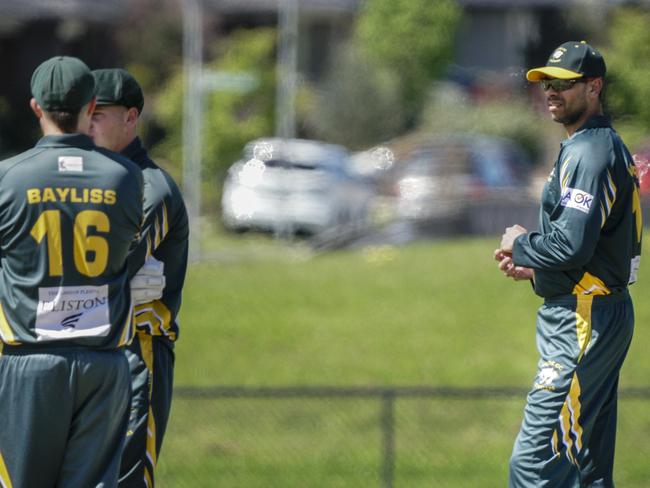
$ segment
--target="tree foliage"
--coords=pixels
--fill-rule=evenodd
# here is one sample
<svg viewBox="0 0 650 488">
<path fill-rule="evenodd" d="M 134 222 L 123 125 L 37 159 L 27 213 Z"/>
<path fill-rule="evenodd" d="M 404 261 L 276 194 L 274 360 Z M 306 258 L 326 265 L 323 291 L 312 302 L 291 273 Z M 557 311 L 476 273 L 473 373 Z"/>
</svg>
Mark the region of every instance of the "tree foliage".
<svg viewBox="0 0 650 488">
<path fill-rule="evenodd" d="M 350 148 L 363 148 L 394 136 L 403 126 L 405 116 L 399 91 L 399 80 L 395 73 L 379 69 L 371 65 L 351 47 L 341 52 L 323 84 L 314 96 L 315 100 L 305 115 L 307 128 L 318 138 L 345 145 Z"/>
<path fill-rule="evenodd" d="M 403 90 L 406 104 L 412 109 L 418 106 L 425 96 L 430 82 L 442 74 L 452 58 L 456 33 L 461 16 L 461 10 L 455 0 L 368 0 L 364 3 L 358 21 L 355 41 L 368 58 L 384 69 L 388 69 L 399 75 L 403 83 Z"/>
<path fill-rule="evenodd" d="M 247 73 L 256 78 L 257 86 L 249 92 L 225 91 L 210 91 L 203 95 L 203 150 L 202 155 L 204 176 L 213 184 L 215 178 L 237 159 L 244 144 L 252 139 L 272 134 L 275 85 L 274 54 L 276 34 L 274 29 L 239 30 L 223 40 L 216 48 L 217 54 L 215 60 L 204 65 L 204 71 Z M 166 133 L 164 141 L 154 148 L 154 153 L 179 165 L 182 159 L 183 74 L 179 69 L 166 86 L 157 100 L 157 106 L 160 122 Z"/>
<path fill-rule="evenodd" d="M 556 151 L 556 141 L 560 138 L 562 133 L 558 134 L 559 124 L 554 123 L 547 117 L 541 118 L 525 97 L 513 95 L 506 100 L 496 98 L 479 104 L 473 102 L 460 90 L 450 85 L 446 86 L 442 85 L 435 90 L 435 96 L 432 96 L 425 106 L 419 132 L 425 134 L 478 133 L 507 138 L 517 142 L 529 155 L 533 163 L 540 162 L 546 155 L 546 140 L 553 140 L 552 151 Z"/>
<path fill-rule="evenodd" d="M 647 135 L 650 128 L 650 28 L 650 12 L 646 9 L 628 7 L 617 10 L 612 17 L 609 31 L 610 47 L 603 50 L 608 70 L 608 85 L 605 98 L 608 111 L 617 119 L 617 125 L 630 144 L 634 145 Z"/>
</svg>

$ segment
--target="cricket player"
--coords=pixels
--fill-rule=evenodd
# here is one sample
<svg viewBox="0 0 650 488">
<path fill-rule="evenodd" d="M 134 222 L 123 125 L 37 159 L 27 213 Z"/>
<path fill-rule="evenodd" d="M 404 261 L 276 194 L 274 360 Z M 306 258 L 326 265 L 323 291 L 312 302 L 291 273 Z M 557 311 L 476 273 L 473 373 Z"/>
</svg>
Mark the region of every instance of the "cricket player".
<svg viewBox="0 0 650 488">
<path fill-rule="evenodd" d="M 133 392 L 130 421 L 120 472 L 119 487 L 154 487 L 154 471 L 160 451 L 171 407 L 174 357 L 173 348 L 179 332 L 177 317 L 181 303 L 181 294 L 187 266 L 188 242 L 188 219 L 182 196 L 173 179 L 150 159 L 136 134 L 137 122 L 145 102 L 141 88 L 133 76 L 123 69 L 102 69 L 93 71 L 96 83 L 97 104 L 92 118 L 91 135 L 97 145 L 119 152 L 136 163 L 142 171 L 145 183 L 144 200 L 145 221 L 140 245 L 130 259 L 133 268 L 140 268 L 148 255 L 164 263 L 165 287 L 161 298 L 136 306 L 137 335 L 126 351 L 129 362 Z"/>
<path fill-rule="evenodd" d="M 78 58 L 59 56 L 46 61 L 36 68 L 31 79 L 31 108 L 38 119 L 44 136 L 32 149 L 0 163 L 0 419 L 0 486 L 7 488 L 116 487 L 127 424 L 130 386 L 128 364 L 122 349 L 134 336 L 133 309 L 129 292 L 127 255 L 138 241 L 142 220 L 143 177 L 139 168 L 128 159 L 96 147 L 87 135 L 95 105 L 95 83 L 90 69 Z"/>
<path fill-rule="evenodd" d="M 535 292 L 545 299 L 537 315 L 537 344 L 540 356 L 535 380 L 527 399 L 523 422 L 510 459 L 509 487 L 612 487 L 617 414 L 617 394 L 619 375 L 633 334 L 634 312 L 627 286 L 636 280 L 641 250 L 642 224 L 638 182 L 632 157 L 602 111 L 601 97 L 606 69 L 604 59 L 596 49 L 583 42 L 566 42 L 553 51 L 545 66 L 528 71 L 527 80 L 541 84 L 551 117 L 565 127 L 568 138 L 562 142 L 560 152 L 543 191 L 538 231 L 530 232 L 518 225 L 507 228 L 495 256 L 502 271 L 515 280 L 532 278 Z"/>
</svg>

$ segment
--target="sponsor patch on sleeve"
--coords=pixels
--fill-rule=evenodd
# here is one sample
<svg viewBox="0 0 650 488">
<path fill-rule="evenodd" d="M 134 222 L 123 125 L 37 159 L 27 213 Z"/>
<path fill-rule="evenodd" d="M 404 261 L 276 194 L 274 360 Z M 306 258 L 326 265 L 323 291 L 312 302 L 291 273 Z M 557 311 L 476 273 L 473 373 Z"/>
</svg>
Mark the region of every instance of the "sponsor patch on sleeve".
<svg viewBox="0 0 650 488">
<path fill-rule="evenodd" d="M 589 213 L 594 199 L 594 196 L 581 190 L 567 187 L 563 191 L 560 204 L 565 207 L 576 209 L 584 213 Z"/>
</svg>

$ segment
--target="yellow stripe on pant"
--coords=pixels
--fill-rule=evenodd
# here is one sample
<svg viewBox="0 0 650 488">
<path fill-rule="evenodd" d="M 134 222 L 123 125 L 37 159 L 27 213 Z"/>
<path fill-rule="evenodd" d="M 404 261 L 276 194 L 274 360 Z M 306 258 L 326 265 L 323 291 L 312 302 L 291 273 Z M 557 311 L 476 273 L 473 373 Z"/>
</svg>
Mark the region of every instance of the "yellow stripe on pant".
<svg viewBox="0 0 650 488">
<path fill-rule="evenodd" d="M 9 475 L 8 471 L 5 464 L 2 454 L 0 452 L 0 486 L 3 488 L 13 488 Z"/>
<path fill-rule="evenodd" d="M 560 414 L 560 424 L 562 432 L 562 441 L 566 448 L 566 455 L 570 462 L 577 464 L 572 449 L 575 445 L 576 456 L 581 450 L 583 445 L 582 440 L 583 430 L 580 424 L 581 411 L 580 394 L 581 391 L 579 381 L 576 373 L 574 373 L 571 384 L 569 393 L 566 398 Z"/>
<path fill-rule="evenodd" d="M 157 463 L 156 440 L 156 423 L 152 408 L 149 406 L 148 411 L 147 424 L 146 456 L 151 464 L 151 472 L 145 465 L 145 481 L 148 486 L 153 487 L 153 478 L 152 474 Z M 143 332 L 138 332 L 138 336 L 139 340 L 142 357 L 149 372 L 151 378 L 153 378 L 154 367 L 153 348 L 153 337 Z M 149 399 L 150 406 L 153 390 L 153 379 L 148 393 Z"/>
<path fill-rule="evenodd" d="M 591 339 L 592 330 L 591 319 L 591 312 L 593 300 L 593 295 L 577 295 L 576 318 L 576 332 L 579 351 L 577 362 L 581 360 Z"/>
<path fill-rule="evenodd" d="M 575 314 L 576 326 L 576 337 L 578 349 L 577 364 L 581 361 L 590 343 L 592 336 L 592 308 L 594 296 L 610 294 L 610 290 L 600 279 L 586 272 L 580 281 L 574 288 L 573 292 L 576 297 L 576 310 Z M 580 399 L 581 389 L 578 374 L 574 372 L 568 394 L 564 402 L 560 415 L 560 425 L 562 432 L 562 441 L 566 448 L 566 455 L 570 462 L 576 464 L 575 456 L 580 452 L 583 444 L 582 440 L 583 430 L 580 423 L 581 411 L 581 404 Z M 572 450 L 575 446 L 575 455 Z"/>
<path fill-rule="evenodd" d="M 156 425 L 154 415 L 152 410 L 150 406 L 148 413 L 147 430 L 146 453 L 147 457 L 151 464 L 152 470 L 155 469 L 157 463 L 156 440 Z M 145 474 L 151 479 L 152 477 L 147 468 L 145 466 Z"/>
</svg>

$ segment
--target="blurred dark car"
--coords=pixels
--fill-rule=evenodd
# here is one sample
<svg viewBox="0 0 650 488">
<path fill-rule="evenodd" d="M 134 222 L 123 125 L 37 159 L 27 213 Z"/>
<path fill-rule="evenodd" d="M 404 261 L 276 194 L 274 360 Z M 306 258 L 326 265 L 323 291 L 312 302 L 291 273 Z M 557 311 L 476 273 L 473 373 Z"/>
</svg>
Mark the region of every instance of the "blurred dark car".
<svg viewBox="0 0 650 488">
<path fill-rule="evenodd" d="M 434 223 L 462 224 L 467 221 L 472 206 L 498 201 L 514 201 L 528 199 L 528 180 L 531 164 L 527 154 L 511 140 L 488 136 L 472 134 L 455 134 L 447 136 L 439 136 L 426 141 L 420 141 L 408 148 L 396 162 L 384 183 L 384 190 L 394 197 L 396 218 Z"/>
<path fill-rule="evenodd" d="M 225 225 L 234 230 L 254 229 L 286 234 L 315 234 L 331 228 L 342 226 L 360 228 L 367 225 L 373 193 L 369 186 L 348 171 L 347 166 L 349 156 L 347 150 L 341 146 L 311 140 L 268 138 L 253 141 L 246 145 L 242 159 L 231 165 L 224 183 L 222 199 L 222 217 Z"/>
</svg>

